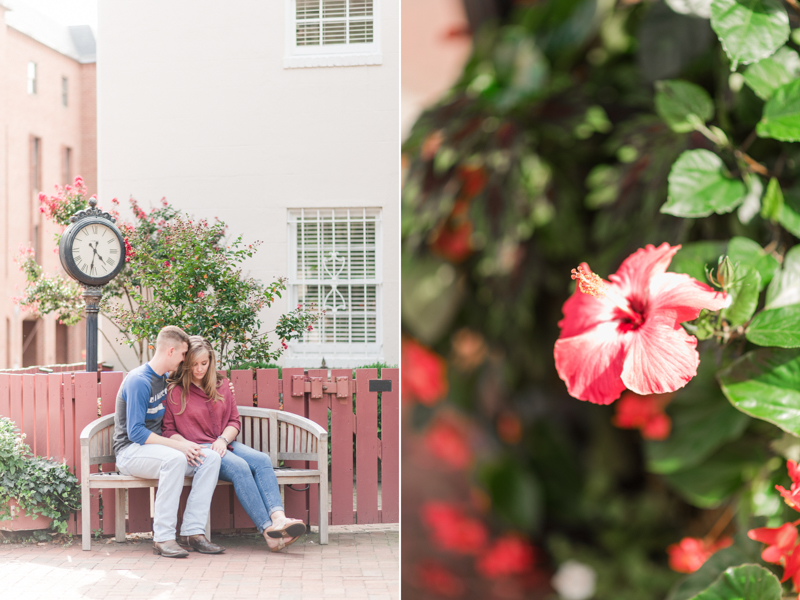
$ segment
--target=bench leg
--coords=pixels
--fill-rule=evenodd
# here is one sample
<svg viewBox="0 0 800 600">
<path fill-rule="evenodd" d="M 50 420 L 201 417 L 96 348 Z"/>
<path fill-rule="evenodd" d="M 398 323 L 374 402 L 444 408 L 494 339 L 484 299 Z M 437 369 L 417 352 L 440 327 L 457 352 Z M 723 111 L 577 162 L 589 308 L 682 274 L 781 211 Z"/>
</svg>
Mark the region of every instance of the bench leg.
<svg viewBox="0 0 800 600">
<path fill-rule="evenodd" d="M 328 544 L 328 487 L 327 476 L 324 477 L 320 477 L 319 492 L 319 542 L 322 546 Z"/>
<path fill-rule="evenodd" d="M 208 541 L 211 541 L 211 522 L 210 509 L 209 511 L 205 530 L 205 536 Z"/>
<path fill-rule="evenodd" d="M 82 524 L 81 526 L 82 550 L 87 551 L 91 550 L 91 500 L 90 489 L 87 481 L 84 479 L 81 485 L 81 501 L 82 499 L 81 510 Z"/>
<path fill-rule="evenodd" d="M 126 504 L 127 488 L 117 488 L 114 490 L 115 496 L 115 536 L 116 542 L 121 543 L 126 541 L 126 516 L 125 512 L 126 508 Z"/>
</svg>

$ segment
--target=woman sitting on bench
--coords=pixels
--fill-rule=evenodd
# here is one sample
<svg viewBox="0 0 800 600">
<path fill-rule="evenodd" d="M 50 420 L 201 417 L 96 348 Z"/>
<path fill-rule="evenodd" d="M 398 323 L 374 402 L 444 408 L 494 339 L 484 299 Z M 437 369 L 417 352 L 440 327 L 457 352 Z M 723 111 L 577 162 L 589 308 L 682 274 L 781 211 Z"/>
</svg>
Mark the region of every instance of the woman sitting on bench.
<svg viewBox="0 0 800 600">
<path fill-rule="evenodd" d="M 278 484 L 269 455 L 262 453 L 234 440 L 240 432 L 239 414 L 227 379 L 218 380 L 214 352 L 209 342 L 200 336 L 190 336 L 189 349 L 182 364 L 170 377 L 168 385 L 168 398 L 163 424 L 163 436 L 175 439 L 185 439 L 210 448 L 221 456 L 220 480 L 232 482 L 239 502 L 265 539 L 271 552 L 277 552 L 293 543 L 307 530 L 302 521 L 285 517 Z"/>
</svg>

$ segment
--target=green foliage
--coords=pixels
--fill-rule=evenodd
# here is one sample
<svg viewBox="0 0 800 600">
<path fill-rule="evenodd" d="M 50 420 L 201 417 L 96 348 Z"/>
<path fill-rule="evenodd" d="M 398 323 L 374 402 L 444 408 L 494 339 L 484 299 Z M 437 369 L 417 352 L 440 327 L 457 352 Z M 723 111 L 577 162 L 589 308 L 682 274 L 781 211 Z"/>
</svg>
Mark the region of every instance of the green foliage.
<svg viewBox="0 0 800 600">
<path fill-rule="evenodd" d="M 0 520 L 13 517 L 9 501 L 16 501 L 18 508 L 34 519 L 41 515 L 52 519 L 51 528 L 61 533 L 65 533 L 70 515 L 80 509 L 80 487 L 76 476 L 70 472 L 66 464 L 32 455 L 30 448 L 19 434 L 19 430 L 10 419 L 0 416 Z"/>
<path fill-rule="evenodd" d="M 782 595 L 781 585 L 777 577 L 764 567 L 754 564 L 746 564 L 735 567 L 730 567 L 708 588 L 695 596 L 693 600 L 780 600 Z"/>
<path fill-rule="evenodd" d="M 722 214 L 730 212 L 744 201 L 746 191 L 743 183 L 726 175 L 722 160 L 715 154 L 707 150 L 686 150 L 674 164 L 669 176 L 669 189 L 667 202 L 660 211 L 675 216 L 689 218 L 704 217 L 715 213 Z"/>
<path fill-rule="evenodd" d="M 661 117 L 674 131 L 683 133 L 692 131 L 713 117 L 714 109 L 711 98 L 704 89 L 694 84 L 678 80 L 656 82 L 655 107 Z"/>
<path fill-rule="evenodd" d="M 790 82 L 777 88 L 765 106 L 763 116 L 756 129 L 759 136 L 784 141 L 800 141 L 800 80 L 793 80 Z"/>
<path fill-rule="evenodd" d="M 776 89 L 796 79 L 800 74 L 800 55 L 793 49 L 783 46 L 774 54 L 748 67 L 744 73 L 744 79 L 748 86 L 761 98 L 766 101 L 770 99 Z"/>
<path fill-rule="evenodd" d="M 731 69 L 735 70 L 738 64 L 747 64 L 758 61 L 771 55 L 788 40 L 790 31 L 788 14 L 779 0 L 713 0 L 711 4 L 711 25 L 718 36 L 731 62 Z"/>
</svg>

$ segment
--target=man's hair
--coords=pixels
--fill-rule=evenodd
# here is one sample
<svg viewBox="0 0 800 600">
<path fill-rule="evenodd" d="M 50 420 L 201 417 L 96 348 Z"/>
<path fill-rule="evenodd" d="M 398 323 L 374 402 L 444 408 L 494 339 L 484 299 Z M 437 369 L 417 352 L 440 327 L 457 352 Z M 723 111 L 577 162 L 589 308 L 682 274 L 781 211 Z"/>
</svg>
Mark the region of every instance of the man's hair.
<svg viewBox="0 0 800 600">
<path fill-rule="evenodd" d="M 156 349 L 161 348 L 168 348 L 173 347 L 177 348 L 182 343 L 189 344 L 189 337 L 183 330 L 176 326 L 166 326 L 160 330 L 156 340 Z"/>
</svg>

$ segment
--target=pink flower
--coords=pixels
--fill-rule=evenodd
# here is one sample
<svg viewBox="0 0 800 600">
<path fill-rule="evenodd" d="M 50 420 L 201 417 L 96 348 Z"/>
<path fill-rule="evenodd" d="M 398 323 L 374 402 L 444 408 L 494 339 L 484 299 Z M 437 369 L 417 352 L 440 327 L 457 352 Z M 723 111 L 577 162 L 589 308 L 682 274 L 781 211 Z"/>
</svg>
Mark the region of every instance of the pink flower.
<svg viewBox="0 0 800 600">
<path fill-rule="evenodd" d="M 311 325 L 309 325 L 307 329 L 309 332 L 313 331 L 313 326 Z"/>
<path fill-rule="evenodd" d="M 536 556 L 534 548 L 528 542 L 513 534 L 507 534 L 499 539 L 478 559 L 476 566 L 479 573 L 488 578 L 493 579 L 505 576 L 522 574 L 528 572 L 533 568 Z"/>
<path fill-rule="evenodd" d="M 666 406 L 672 398 L 672 394 L 640 396 L 630 391 L 624 393 L 619 401 L 615 404 L 616 413 L 612 422 L 617 427 L 627 429 L 640 429 L 644 439 L 655 440 L 663 440 L 667 438 L 671 430 L 671 419 L 663 412 Z"/>
<path fill-rule="evenodd" d="M 564 318 L 559 323 L 561 335 L 555 346 L 555 363 L 559 376 L 566 382 L 568 391 L 573 397 L 599 404 L 610 404 L 627 388 L 641 395 L 668 393 L 681 388 L 696 375 L 699 358 L 696 348 L 697 340 L 681 327 L 680 323 L 695 319 L 702 309 L 719 310 L 727 304 L 725 296 L 685 274 L 667 273 L 666 269 L 679 246 L 672 247 L 665 243 L 656 248 L 650 244 L 625 259 L 616 274 L 611 275 L 608 283 L 592 272 L 585 262 L 572 274 L 579 281 L 576 290 L 563 306 Z"/>
<path fill-rule="evenodd" d="M 763 551 L 761 556 L 764 561 L 776 564 L 780 564 L 782 559 L 788 558 L 795 546 L 798 536 L 797 528 L 791 523 L 786 523 L 778 528 L 768 528 L 766 527 L 753 529 L 748 531 L 748 538 L 768 544 L 767 548 Z"/>
<path fill-rule="evenodd" d="M 199 291 L 201 292 L 198 292 L 198 297 L 202 299 L 203 298 L 205 297 L 205 293 L 203 291 Z"/>
</svg>

